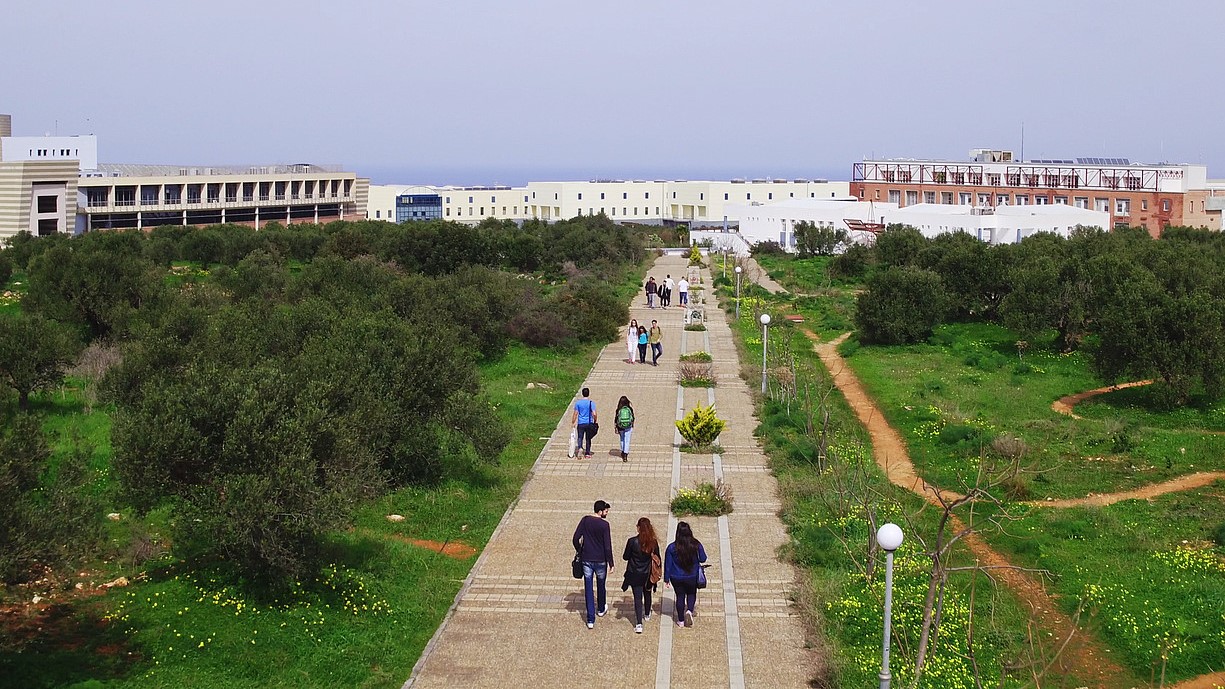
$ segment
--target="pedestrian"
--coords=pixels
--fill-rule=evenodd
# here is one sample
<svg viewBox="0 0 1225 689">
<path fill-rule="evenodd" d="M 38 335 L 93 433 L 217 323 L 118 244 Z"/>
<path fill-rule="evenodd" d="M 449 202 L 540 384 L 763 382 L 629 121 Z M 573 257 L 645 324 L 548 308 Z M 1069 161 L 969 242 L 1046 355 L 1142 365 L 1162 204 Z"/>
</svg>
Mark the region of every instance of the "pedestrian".
<svg viewBox="0 0 1225 689">
<path fill-rule="evenodd" d="M 651 320 L 651 327 L 648 332 L 648 342 L 651 347 L 653 360 L 652 362 L 654 366 L 658 366 L 657 360 L 662 354 L 662 331 L 658 324 L 657 320 Z"/>
<path fill-rule="evenodd" d="M 596 500 L 593 507 L 594 514 L 584 516 L 580 521 L 572 538 L 572 544 L 582 563 L 586 609 L 586 620 L 588 629 L 593 629 L 596 617 L 603 617 L 608 613 L 607 602 L 606 581 L 607 573 L 614 569 L 613 552 L 611 546 L 611 533 L 607 518 L 611 505 L 603 500 Z M 595 582 L 596 593 L 593 597 L 593 578 Z"/>
<path fill-rule="evenodd" d="M 677 288 L 679 295 L 679 304 L 683 307 L 687 305 L 688 301 L 687 297 L 689 288 L 689 283 L 685 277 L 682 277 L 677 284 Z"/>
<path fill-rule="evenodd" d="M 624 462 L 628 462 L 628 455 L 630 448 L 630 441 L 635 419 L 634 411 L 630 402 L 626 396 L 621 396 L 615 414 L 615 428 L 620 437 L 621 457 Z"/>
<path fill-rule="evenodd" d="M 663 303 L 665 307 L 671 306 L 671 297 L 674 285 L 673 281 L 669 274 L 665 277 L 664 288 Z"/>
<path fill-rule="evenodd" d="M 585 387 L 581 389 L 582 398 L 575 403 L 572 419 L 573 426 L 577 429 L 577 443 L 575 452 L 576 458 L 584 445 L 584 438 L 586 439 L 584 456 L 588 459 L 592 458 L 591 445 L 598 419 L 595 403 L 589 399 L 590 391 Z"/>
<path fill-rule="evenodd" d="M 645 359 L 649 337 L 647 328 L 644 326 L 639 326 L 638 331 L 638 340 L 637 344 L 638 354 L 638 362 L 644 364 L 645 364 Z"/>
<path fill-rule="evenodd" d="M 648 308 L 655 309 L 654 302 L 657 289 L 657 285 L 654 277 L 652 275 L 646 283 L 645 288 Z"/>
<path fill-rule="evenodd" d="M 693 627 L 694 617 L 699 568 L 708 559 L 702 543 L 694 538 L 690 525 L 682 520 L 677 525 L 674 542 L 668 546 L 665 554 L 663 577 L 665 584 L 674 587 L 676 594 L 677 626 Z"/>
<path fill-rule="evenodd" d="M 659 541 L 651 521 L 645 516 L 637 520 L 637 534 L 627 540 L 622 558 L 627 561 L 622 589 L 630 588 L 633 592 L 635 609 L 635 633 L 643 633 L 643 623 L 651 620 L 652 594 L 657 589 L 657 580 L 652 582 L 652 561 L 657 567 L 661 567 Z"/>
<path fill-rule="evenodd" d="M 638 337 L 638 325 L 636 319 L 631 319 L 627 331 L 626 338 L 628 353 L 628 357 L 627 361 L 632 364 L 635 360 L 635 353 L 637 349 Z"/>
</svg>

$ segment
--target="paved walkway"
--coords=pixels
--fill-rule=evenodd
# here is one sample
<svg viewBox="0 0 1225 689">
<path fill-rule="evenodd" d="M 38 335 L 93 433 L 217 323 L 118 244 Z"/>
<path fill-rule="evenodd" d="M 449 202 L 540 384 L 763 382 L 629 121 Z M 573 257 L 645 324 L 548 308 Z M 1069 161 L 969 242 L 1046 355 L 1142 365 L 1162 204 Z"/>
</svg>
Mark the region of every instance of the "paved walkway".
<svg viewBox="0 0 1225 689">
<path fill-rule="evenodd" d="M 511 507 L 467 578 L 452 610 L 420 659 L 405 687 L 416 689 L 467 686 L 575 686 L 589 682 L 615 687 L 806 687 L 811 674 L 802 625 L 788 600 L 796 575 L 775 553 L 789 539 L 778 517 L 777 485 L 752 434 L 756 422 L 749 390 L 741 379 L 731 332 L 715 302 L 709 271 L 702 271 L 710 323 L 706 332 L 684 332 L 681 308 L 648 310 L 637 295 L 630 314 L 641 322 L 658 319 L 664 332 L 664 356 L 657 367 L 627 363 L 623 338 L 605 348 L 587 378 L 602 424 L 589 461 L 566 457 L 571 415 L 566 413 L 539 457 L 518 501 Z M 604 499 L 613 504 L 609 517 L 617 559 L 639 516 L 650 516 L 665 544 L 673 539 L 676 521 L 667 506 L 676 488 L 722 477 L 733 487 L 736 510 L 729 516 L 687 518 L 709 555 L 709 588 L 699 593 L 695 627 L 675 627 L 672 590 L 661 587 L 644 634 L 633 633 L 633 595 L 621 591 L 623 560 L 609 576 L 609 614 L 586 630 L 582 581 L 570 578 L 571 536 L 580 517 L 591 512 L 593 500 Z M 681 454 L 674 422 L 695 406 L 713 402 L 728 425 L 720 440 L 724 455 Z M 720 386 L 713 389 L 680 388 L 675 381 L 678 354 L 704 350 L 713 354 Z M 629 463 L 621 462 L 612 420 L 616 402 L 622 393 L 632 399 L 637 417 Z M 650 274 L 685 274 L 685 258 L 665 256 L 657 261 Z"/>
</svg>

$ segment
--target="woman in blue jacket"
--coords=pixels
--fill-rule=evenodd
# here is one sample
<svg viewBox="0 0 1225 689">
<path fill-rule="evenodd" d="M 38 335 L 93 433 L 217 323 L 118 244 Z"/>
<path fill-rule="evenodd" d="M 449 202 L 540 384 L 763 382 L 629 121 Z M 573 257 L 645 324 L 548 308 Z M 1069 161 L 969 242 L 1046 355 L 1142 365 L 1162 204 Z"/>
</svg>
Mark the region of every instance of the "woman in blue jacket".
<svg viewBox="0 0 1225 689">
<path fill-rule="evenodd" d="M 666 548 L 663 576 L 665 584 L 674 587 L 676 594 L 677 626 L 692 627 L 696 600 L 698 576 L 701 564 L 707 561 L 707 555 L 700 541 L 693 537 L 691 526 L 686 522 L 682 521 L 677 524 L 675 541 Z"/>
</svg>

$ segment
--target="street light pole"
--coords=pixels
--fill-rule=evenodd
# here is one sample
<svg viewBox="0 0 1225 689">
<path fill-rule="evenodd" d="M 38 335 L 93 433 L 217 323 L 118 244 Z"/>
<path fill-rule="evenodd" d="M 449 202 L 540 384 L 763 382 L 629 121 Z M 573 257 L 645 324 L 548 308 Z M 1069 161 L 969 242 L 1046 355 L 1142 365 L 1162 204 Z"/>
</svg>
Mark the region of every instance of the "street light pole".
<svg viewBox="0 0 1225 689">
<path fill-rule="evenodd" d="M 737 265 L 734 270 L 736 277 L 736 300 L 735 316 L 738 321 L 740 314 L 740 281 L 742 269 L 741 266 Z"/>
<path fill-rule="evenodd" d="M 889 661 L 891 625 L 893 559 L 894 552 L 901 544 L 903 540 L 903 532 L 896 524 L 886 523 L 879 528 L 877 534 L 877 542 L 886 552 L 886 573 L 884 611 L 884 629 L 882 659 L 882 667 L 879 675 L 880 683 L 880 689 L 890 689 L 891 683 L 891 676 L 889 668 Z"/>
<path fill-rule="evenodd" d="M 767 356 L 768 328 L 771 318 L 769 314 L 761 314 L 760 321 L 763 327 L 763 353 L 762 380 L 761 391 L 763 395 L 767 392 Z"/>
</svg>

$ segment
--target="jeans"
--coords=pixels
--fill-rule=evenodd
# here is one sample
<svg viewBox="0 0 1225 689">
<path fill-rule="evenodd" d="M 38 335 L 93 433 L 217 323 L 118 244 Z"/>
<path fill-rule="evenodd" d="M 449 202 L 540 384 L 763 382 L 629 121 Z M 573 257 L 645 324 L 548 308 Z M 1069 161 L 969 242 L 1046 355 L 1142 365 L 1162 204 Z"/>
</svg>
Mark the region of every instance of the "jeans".
<svg viewBox="0 0 1225 689">
<path fill-rule="evenodd" d="M 631 584 L 634 599 L 636 619 L 636 624 L 643 624 L 644 614 L 650 614 L 652 603 L 651 589 L 650 584 L 635 585 Z"/>
<path fill-rule="evenodd" d="M 685 611 L 693 612 L 695 607 L 697 590 L 696 585 L 696 579 L 688 580 L 673 579 L 671 582 L 676 594 L 676 612 L 678 621 L 683 620 Z"/>
<path fill-rule="evenodd" d="M 591 455 L 592 429 L 592 424 L 577 424 L 577 435 L 576 455 L 580 449 L 584 448 L 584 437 L 585 439 L 585 450 L 583 450 L 586 455 Z"/>
<path fill-rule="evenodd" d="M 647 304 L 649 308 L 654 308 L 654 303 L 655 293 L 647 291 Z"/>
<path fill-rule="evenodd" d="M 656 343 L 652 344 L 651 343 L 653 364 L 657 365 L 657 360 L 662 354 L 662 343 Z"/>
<path fill-rule="evenodd" d="M 593 595 L 593 576 L 596 581 L 596 596 L 598 596 L 598 609 L 603 611 L 606 607 L 606 586 L 607 562 L 593 562 L 583 561 L 584 587 L 586 610 L 586 621 L 594 624 L 596 617 L 597 601 Z"/>
<path fill-rule="evenodd" d="M 645 363 L 646 352 L 647 348 L 647 343 L 641 343 L 637 345 L 638 349 L 638 359 L 639 363 Z"/>
<path fill-rule="evenodd" d="M 621 452 L 627 455 L 630 451 L 630 444 L 632 428 L 630 428 L 619 431 Z"/>
<path fill-rule="evenodd" d="M 682 305 L 688 305 L 688 297 L 687 299 L 688 292 L 679 292 L 679 303 Z"/>
</svg>

